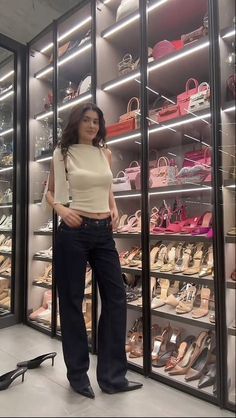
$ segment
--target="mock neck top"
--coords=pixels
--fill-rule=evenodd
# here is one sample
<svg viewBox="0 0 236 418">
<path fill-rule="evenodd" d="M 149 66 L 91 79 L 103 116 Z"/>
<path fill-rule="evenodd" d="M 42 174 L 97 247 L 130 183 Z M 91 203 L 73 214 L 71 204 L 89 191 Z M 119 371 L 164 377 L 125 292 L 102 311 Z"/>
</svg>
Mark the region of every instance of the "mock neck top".
<svg viewBox="0 0 236 418">
<path fill-rule="evenodd" d="M 56 148 L 53 153 L 54 173 L 54 202 L 57 203 L 67 204 L 71 196 L 70 208 L 92 213 L 105 213 L 110 211 L 109 204 L 109 194 L 112 182 L 112 174 L 109 163 L 104 151 L 101 147 L 85 144 L 75 144 L 69 147 L 66 160 L 67 172 L 67 177 L 66 174 L 65 165 L 60 148 Z"/>
</svg>

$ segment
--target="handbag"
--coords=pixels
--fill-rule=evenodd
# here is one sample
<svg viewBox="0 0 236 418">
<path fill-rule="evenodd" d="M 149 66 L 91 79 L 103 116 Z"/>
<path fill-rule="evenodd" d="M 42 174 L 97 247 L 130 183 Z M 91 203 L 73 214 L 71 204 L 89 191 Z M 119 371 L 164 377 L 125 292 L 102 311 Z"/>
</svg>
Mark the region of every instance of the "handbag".
<svg viewBox="0 0 236 418">
<path fill-rule="evenodd" d="M 131 190 L 131 187 L 130 180 L 127 174 L 123 171 L 119 171 L 116 176 L 112 181 L 112 191 L 115 192 L 123 191 L 127 190 Z"/>
<path fill-rule="evenodd" d="M 186 34 L 182 34 L 181 37 L 182 42 L 183 40 L 184 45 L 188 44 L 201 38 L 202 37 L 207 35 L 208 31 L 207 27 L 206 27 L 202 25 L 203 26 L 201 26 L 195 30 L 191 32 Z"/>
<path fill-rule="evenodd" d="M 180 108 L 178 104 L 172 104 L 167 101 L 166 101 L 163 107 L 157 113 L 157 120 L 159 123 L 167 121 L 171 119 L 180 117 L 181 116 L 180 112 Z"/>
<path fill-rule="evenodd" d="M 156 167 L 151 169 L 150 172 L 150 178 L 151 188 L 156 187 L 160 187 L 167 186 L 168 184 L 168 175 L 170 164 L 170 160 L 166 157 L 160 157 L 157 162 L 157 166 Z"/>
<path fill-rule="evenodd" d="M 210 87 L 208 83 L 206 82 L 202 82 L 198 87 L 198 92 L 195 94 L 191 95 L 189 105 L 189 111 L 195 111 L 203 109 L 210 107 Z"/>
<path fill-rule="evenodd" d="M 189 78 L 186 83 L 184 92 L 177 95 L 177 105 L 179 105 L 180 114 L 181 116 L 187 114 L 189 109 L 189 104 L 191 95 L 198 93 L 198 88 L 199 84 L 197 80 L 193 78 Z M 195 87 L 191 89 L 190 88 L 190 84 L 193 83 Z"/>
<path fill-rule="evenodd" d="M 127 105 L 127 112 L 119 117 L 119 122 L 122 122 L 130 119 L 134 119 L 135 121 L 135 129 L 139 128 L 140 124 L 140 116 L 137 112 L 141 111 L 140 110 L 140 102 L 138 98 L 136 97 L 132 97 L 129 101 Z M 132 107 L 136 104 L 135 108 Z"/>
<path fill-rule="evenodd" d="M 236 97 L 236 74 L 233 74 L 229 76 L 226 82 L 226 99 L 229 100 L 234 100 Z"/>
<path fill-rule="evenodd" d="M 179 179 L 181 183 L 211 181 L 211 153 L 209 147 L 206 147 L 199 150 L 187 152 L 184 154 L 184 158 L 183 163 L 181 170 L 177 173 L 177 179 Z"/>
<path fill-rule="evenodd" d="M 157 60 L 171 53 L 176 51 L 176 50 L 175 46 L 169 41 L 167 40 L 163 40 L 161 41 L 156 43 L 153 48 L 152 54 L 154 58 L 155 59 Z"/>
<path fill-rule="evenodd" d="M 139 57 L 135 62 L 131 54 L 127 53 L 126 53 L 118 64 L 118 74 L 120 75 L 124 75 L 138 68 L 138 66 L 140 61 Z"/>
<path fill-rule="evenodd" d="M 138 173 L 140 173 L 141 168 L 139 162 L 137 161 L 133 161 L 128 165 L 130 166 L 124 169 L 125 173 L 129 178 L 131 185 L 132 188 L 136 188 L 135 184 L 135 180 Z"/>
<path fill-rule="evenodd" d="M 65 43 L 58 48 L 58 53 L 57 51 L 58 58 L 62 57 L 69 49 L 69 48 L 71 44 L 71 42 L 69 41 Z M 52 53 L 49 59 L 49 63 L 52 63 L 53 61 L 53 53 Z"/>
<path fill-rule="evenodd" d="M 117 10 L 116 15 L 116 22 L 124 18 L 135 11 L 139 8 L 139 0 L 121 0 L 121 2 Z"/>
<path fill-rule="evenodd" d="M 79 95 L 81 95 L 91 90 L 91 75 L 89 74 L 83 78 L 79 84 L 76 94 L 76 96 Z"/>
</svg>

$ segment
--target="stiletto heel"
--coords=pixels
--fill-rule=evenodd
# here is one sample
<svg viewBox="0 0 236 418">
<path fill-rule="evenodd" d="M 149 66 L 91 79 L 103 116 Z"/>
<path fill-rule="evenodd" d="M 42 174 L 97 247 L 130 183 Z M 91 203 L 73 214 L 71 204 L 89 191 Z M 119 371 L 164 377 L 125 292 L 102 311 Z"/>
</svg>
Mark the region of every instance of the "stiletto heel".
<svg viewBox="0 0 236 418">
<path fill-rule="evenodd" d="M 18 368 L 19 367 L 25 367 L 28 369 L 33 369 L 40 366 L 42 362 L 48 359 L 52 359 L 52 367 L 54 364 L 54 359 L 57 354 L 56 352 L 52 352 L 50 353 L 44 354 L 33 359 L 26 361 L 24 361 L 17 363 Z"/>
<path fill-rule="evenodd" d="M 24 375 L 27 370 L 26 366 L 21 368 L 18 368 L 11 371 L 0 376 L 0 390 L 4 390 L 8 388 L 13 381 L 19 376 L 22 376 L 22 383 L 24 380 Z"/>
</svg>

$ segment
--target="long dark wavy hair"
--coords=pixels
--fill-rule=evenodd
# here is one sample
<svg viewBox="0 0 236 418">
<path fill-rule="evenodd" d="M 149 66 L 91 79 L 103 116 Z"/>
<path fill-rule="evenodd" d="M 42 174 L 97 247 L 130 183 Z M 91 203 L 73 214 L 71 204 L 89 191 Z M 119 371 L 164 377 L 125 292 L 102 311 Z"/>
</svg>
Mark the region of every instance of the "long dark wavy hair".
<svg viewBox="0 0 236 418">
<path fill-rule="evenodd" d="M 79 125 L 85 113 L 90 110 L 94 111 L 98 114 L 99 120 L 99 130 L 97 135 L 93 141 L 93 145 L 99 147 L 106 147 L 105 141 L 106 133 L 105 122 L 102 110 L 93 103 L 86 103 L 82 105 L 78 105 L 73 108 L 71 112 L 66 126 L 63 131 L 61 139 L 58 145 L 61 149 L 63 157 L 67 155 L 68 150 L 71 145 L 79 143 L 79 135 L 78 131 Z"/>
</svg>

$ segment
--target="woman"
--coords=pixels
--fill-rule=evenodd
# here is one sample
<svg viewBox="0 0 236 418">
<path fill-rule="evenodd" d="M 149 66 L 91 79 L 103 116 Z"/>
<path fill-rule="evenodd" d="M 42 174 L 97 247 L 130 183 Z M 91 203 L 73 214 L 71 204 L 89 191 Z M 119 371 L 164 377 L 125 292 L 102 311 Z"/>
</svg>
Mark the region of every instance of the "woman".
<svg viewBox="0 0 236 418">
<path fill-rule="evenodd" d="M 112 230 L 118 225 L 118 213 L 115 201 L 111 189 L 112 180 L 111 163 L 111 153 L 105 146 L 105 123 L 102 111 L 94 104 L 89 103 L 79 107 L 75 107 L 71 112 L 68 123 L 63 133 L 61 142 L 54 152 L 46 197 L 48 202 L 62 220 L 57 232 L 56 247 L 55 272 L 58 289 L 63 350 L 67 371 L 67 377 L 73 389 L 77 392 L 89 398 L 95 398 L 87 373 L 89 366 L 89 355 L 86 328 L 82 311 L 82 305 L 84 293 L 86 266 L 89 261 L 98 283 L 102 306 L 98 329 L 98 345 L 97 378 L 100 389 L 108 394 L 138 389 L 142 384 L 128 381 L 125 377 L 127 370 L 127 363 L 125 349 L 126 327 L 126 298 L 119 258 L 112 235 Z M 69 195 L 73 196 L 69 207 L 64 206 L 69 202 Z"/>
</svg>

